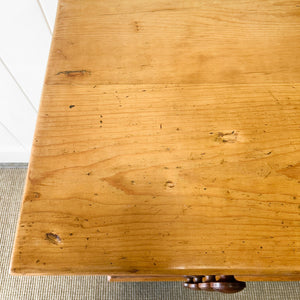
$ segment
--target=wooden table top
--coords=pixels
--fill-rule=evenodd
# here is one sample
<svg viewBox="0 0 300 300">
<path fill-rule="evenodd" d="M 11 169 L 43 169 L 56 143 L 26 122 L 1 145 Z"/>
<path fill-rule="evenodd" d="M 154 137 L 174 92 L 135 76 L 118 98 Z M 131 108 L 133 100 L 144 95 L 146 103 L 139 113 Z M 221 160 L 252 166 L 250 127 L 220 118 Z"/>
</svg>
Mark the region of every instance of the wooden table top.
<svg viewBox="0 0 300 300">
<path fill-rule="evenodd" d="M 11 268 L 12 274 L 62 274 L 159 275 L 222 274 L 300 277 L 300 146 L 300 1 L 232 1 L 198 1 L 140 0 L 82 1 L 60 0 L 53 39 L 34 139 L 20 218 L 15 242 Z"/>
</svg>

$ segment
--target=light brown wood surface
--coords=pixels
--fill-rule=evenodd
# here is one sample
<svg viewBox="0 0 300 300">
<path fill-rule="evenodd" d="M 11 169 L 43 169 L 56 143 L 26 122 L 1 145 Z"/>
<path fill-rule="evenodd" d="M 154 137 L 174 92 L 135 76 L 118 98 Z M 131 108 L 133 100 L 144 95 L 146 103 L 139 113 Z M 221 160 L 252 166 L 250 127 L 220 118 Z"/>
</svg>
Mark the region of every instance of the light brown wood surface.
<svg viewBox="0 0 300 300">
<path fill-rule="evenodd" d="M 224 274 L 265 276 L 300 279 L 300 194 L 299 190 L 300 166 L 300 1 L 183 1 L 151 0 L 72 1 L 60 0 L 34 140 L 21 213 L 10 271 L 15 274 L 195 275 Z"/>
<path fill-rule="evenodd" d="M 107 279 L 110 282 L 153 282 L 168 281 L 166 282 L 175 281 L 180 281 L 182 282 L 186 280 L 185 276 L 175 275 L 167 275 L 161 276 L 157 275 L 139 276 L 132 275 L 122 276 L 114 275 L 112 276 L 108 276 Z M 241 275 L 243 276 L 235 276 L 236 280 L 247 282 L 258 281 L 298 281 L 299 277 L 291 276 L 245 276 Z M 216 279 L 218 280 L 218 275 Z"/>
</svg>

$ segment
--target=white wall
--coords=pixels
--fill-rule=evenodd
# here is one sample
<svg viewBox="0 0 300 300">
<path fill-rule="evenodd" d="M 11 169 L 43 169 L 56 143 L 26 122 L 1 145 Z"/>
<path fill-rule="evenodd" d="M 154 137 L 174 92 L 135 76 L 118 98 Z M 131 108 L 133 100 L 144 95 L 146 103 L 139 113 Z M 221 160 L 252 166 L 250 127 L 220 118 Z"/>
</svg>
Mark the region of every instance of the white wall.
<svg viewBox="0 0 300 300">
<path fill-rule="evenodd" d="M 57 0 L 10 0 L 1 2 L 0 19 L 0 163 L 5 162 L 28 162 L 30 151 L 44 77 L 55 19 Z"/>
</svg>

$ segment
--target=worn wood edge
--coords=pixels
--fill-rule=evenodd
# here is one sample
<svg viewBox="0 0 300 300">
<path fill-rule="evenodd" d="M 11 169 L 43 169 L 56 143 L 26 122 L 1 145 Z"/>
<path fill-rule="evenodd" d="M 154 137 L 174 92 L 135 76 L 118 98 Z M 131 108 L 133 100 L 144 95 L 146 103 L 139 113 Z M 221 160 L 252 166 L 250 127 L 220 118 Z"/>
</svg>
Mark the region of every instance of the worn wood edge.
<svg viewBox="0 0 300 300">
<path fill-rule="evenodd" d="M 109 275 L 111 276 L 107 276 L 108 282 L 142 282 L 161 281 L 182 281 L 184 280 L 184 276 L 171 276 L 173 275 L 165 276 L 156 276 L 152 275 L 146 276 L 119 276 Z"/>
<path fill-rule="evenodd" d="M 173 281 L 175 282 L 182 281 L 186 278 L 183 276 L 171 276 L 173 275 L 165 276 L 151 276 L 153 275 L 145 276 L 119 276 L 109 275 L 111 276 L 107 276 L 108 282 L 147 282 L 168 281 Z M 235 276 L 235 278 L 240 281 L 254 282 L 257 281 L 298 281 L 300 280 L 300 276 L 254 276 L 248 275 L 240 276 L 239 275 Z"/>
<path fill-rule="evenodd" d="M 29 174 L 31 169 L 31 165 L 34 149 L 34 147 L 31 147 L 29 161 L 27 165 L 27 172 L 24 189 L 23 191 L 21 204 L 19 212 L 18 219 L 14 240 L 9 269 L 9 275 L 24 275 L 23 273 L 15 272 L 14 270 L 16 267 L 14 258 L 16 254 L 16 246 L 18 239 L 18 234 L 20 222 L 24 204 L 24 200 L 27 194 L 29 181 Z M 33 140 L 36 135 L 39 123 L 40 123 L 40 111 L 43 106 L 42 102 L 46 93 L 46 80 L 49 72 L 50 66 L 50 56 L 54 48 L 57 24 L 61 0 L 58 0 L 56 11 L 56 15 L 54 27 L 52 35 L 51 43 L 47 60 L 46 72 L 43 81 L 43 85 L 42 92 L 40 97 L 39 110 L 38 108 L 37 118 L 34 131 Z"/>
<path fill-rule="evenodd" d="M 131 278 L 150 277 L 174 277 L 181 278 L 187 275 L 210 275 L 212 274 L 218 276 L 225 274 L 226 275 L 234 275 L 238 278 L 242 278 L 249 277 L 253 279 L 264 278 L 266 281 L 268 277 L 276 281 L 276 279 L 282 281 L 300 281 L 300 271 L 292 271 L 288 272 L 284 271 L 269 269 L 263 269 L 258 272 L 254 267 L 252 271 L 248 269 L 229 268 L 219 268 L 187 269 L 176 270 L 164 269 L 140 270 L 138 274 L 124 273 L 124 270 L 115 271 L 112 276 L 112 269 L 102 269 L 100 270 L 96 268 L 92 269 L 87 266 L 86 268 L 79 270 L 73 270 L 70 268 L 64 270 L 52 269 L 46 271 L 43 269 L 35 269 L 28 267 L 15 265 L 12 260 L 10 268 L 10 275 L 23 275 L 37 276 L 50 275 L 64 275 L 68 276 L 73 275 L 82 275 L 87 276 L 91 275 L 121 277 Z M 252 281 L 258 281 L 257 279 Z"/>
</svg>

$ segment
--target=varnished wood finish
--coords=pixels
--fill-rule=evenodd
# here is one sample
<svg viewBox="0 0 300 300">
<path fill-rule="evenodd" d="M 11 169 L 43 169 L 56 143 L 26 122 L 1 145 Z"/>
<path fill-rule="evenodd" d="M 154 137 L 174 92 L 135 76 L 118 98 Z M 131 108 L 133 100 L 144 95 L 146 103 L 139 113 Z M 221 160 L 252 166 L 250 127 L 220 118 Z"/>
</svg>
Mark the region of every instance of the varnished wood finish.
<svg viewBox="0 0 300 300">
<path fill-rule="evenodd" d="M 111 282 L 144 282 L 167 281 L 179 281 L 184 282 L 186 278 L 185 276 L 173 275 L 150 275 L 146 276 L 130 275 L 125 276 L 117 275 L 111 275 L 113 276 L 108 276 L 108 281 Z M 244 275 L 246 276 L 235 276 L 236 279 L 240 281 L 250 282 L 253 281 L 299 281 L 300 279 L 298 275 L 298 277 L 292 276 L 294 277 L 288 276 L 248 276 Z"/>
<path fill-rule="evenodd" d="M 211 292 L 232 293 L 236 293 L 241 291 L 246 287 L 246 283 L 241 281 L 236 280 L 234 276 L 232 275 L 221 275 L 219 279 L 217 281 L 216 276 L 212 275 L 207 275 L 209 276 L 187 276 L 184 285 L 184 287 L 194 290 L 202 290 Z"/>
<path fill-rule="evenodd" d="M 107 276 L 107 280 L 110 282 L 148 282 L 167 281 L 179 281 L 184 282 L 186 277 L 177 275 L 172 275 L 166 276 L 168 275 L 163 276 L 159 275 L 141 276 L 127 275 L 129 276 L 113 275 L 111 276 Z"/>
<path fill-rule="evenodd" d="M 214 290 L 211 285 L 211 282 L 215 282 L 216 281 L 216 277 L 213 275 L 207 275 L 209 276 L 205 276 L 204 281 L 199 284 L 199 288 L 202 290 L 209 291 L 214 291 Z"/>
<path fill-rule="evenodd" d="M 233 274 L 238 276 L 251 274 L 268 278 L 297 278 L 300 273 L 300 204 L 299 200 L 300 160 L 300 114 L 300 10 L 298 1 L 198 1 L 140 0 L 82 1 L 60 0 L 58 13 L 36 129 L 11 267 L 12 274 L 78 274 L 151 275 Z"/>
<path fill-rule="evenodd" d="M 221 275 L 218 281 L 214 281 L 210 282 L 210 286 L 212 289 L 212 291 L 217 291 L 223 293 L 236 293 L 242 291 L 246 286 L 245 282 L 242 282 L 235 279 L 233 275 Z M 201 284 L 200 287 L 201 289 Z"/>
</svg>

